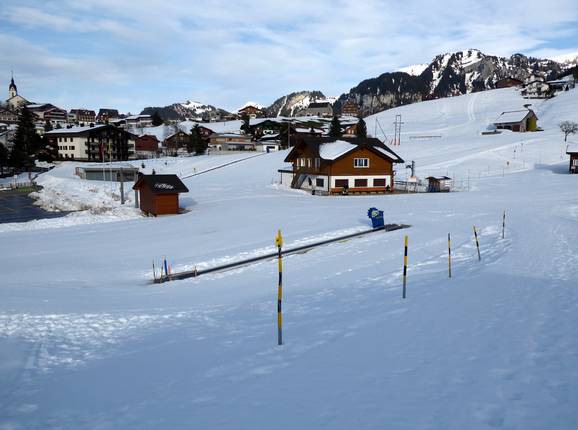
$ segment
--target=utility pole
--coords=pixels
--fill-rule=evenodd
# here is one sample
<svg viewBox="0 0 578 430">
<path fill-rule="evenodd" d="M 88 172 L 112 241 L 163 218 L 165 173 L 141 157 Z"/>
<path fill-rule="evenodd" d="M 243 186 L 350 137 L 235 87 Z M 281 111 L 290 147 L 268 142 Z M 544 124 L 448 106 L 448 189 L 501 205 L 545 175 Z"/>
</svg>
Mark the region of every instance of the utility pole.
<svg viewBox="0 0 578 430">
<path fill-rule="evenodd" d="M 394 124 L 394 145 L 400 145 L 401 143 L 401 128 L 402 124 L 404 124 L 401 119 L 401 114 L 397 114 L 396 117 Z"/>
</svg>

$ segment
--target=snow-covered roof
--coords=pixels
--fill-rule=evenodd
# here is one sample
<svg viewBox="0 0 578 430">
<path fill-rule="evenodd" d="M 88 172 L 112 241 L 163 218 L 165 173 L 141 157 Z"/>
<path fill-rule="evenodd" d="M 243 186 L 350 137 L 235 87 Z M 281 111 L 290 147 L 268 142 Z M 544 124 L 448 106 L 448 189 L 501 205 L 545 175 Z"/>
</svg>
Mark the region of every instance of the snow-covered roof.
<svg viewBox="0 0 578 430">
<path fill-rule="evenodd" d="M 524 109 L 526 110 L 522 110 L 510 111 L 502 112 L 496 119 L 493 123 L 516 123 L 521 121 L 532 111 Z"/>
<path fill-rule="evenodd" d="M 141 115 L 132 115 L 125 118 L 127 120 L 135 120 L 145 118 L 151 118 L 151 115 L 143 114 L 139 114 Z"/>
<path fill-rule="evenodd" d="M 237 109 L 237 113 L 238 112 L 248 107 L 254 107 L 258 109 L 262 110 L 264 107 L 256 102 L 252 101 L 249 101 L 246 103 L 241 107 Z"/>
<path fill-rule="evenodd" d="M 327 160 L 334 160 L 349 152 L 357 147 L 355 144 L 341 140 L 336 141 L 322 144 L 319 148 L 319 153 L 321 158 Z"/>
<path fill-rule="evenodd" d="M 567 146 L 566 153 L 569 154 L 574 154 L 578 153 L 578 143 L 569 143 Z"/>
<path fill-rule="evenodd" d="M 47 135 L 53 134 L 78 134 L 86 132 L 91 130 L 95 130 L 107 126 L 106 124 L 97 124 L 91 127 L 89 126 L 75 126 L 70 128 L 66 128 L 56 129 L 46 132 Z"/>
</svg>

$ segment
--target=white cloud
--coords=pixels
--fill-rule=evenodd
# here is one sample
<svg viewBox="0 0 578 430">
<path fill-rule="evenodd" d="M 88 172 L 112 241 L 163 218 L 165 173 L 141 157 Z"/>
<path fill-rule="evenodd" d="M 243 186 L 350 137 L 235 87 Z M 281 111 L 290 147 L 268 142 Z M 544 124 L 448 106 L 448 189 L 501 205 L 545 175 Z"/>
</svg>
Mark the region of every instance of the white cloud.
<svg viewBox="0 0 578 430">
<path fill-rule="evenodd" d="M 151 104 L 163 104 L 186 99 L 197 99 L 231 109 L 252 98 L 266 105 L 287 92 L 303 89 L 319 89 L 330 95 L 338 95 L 364 79 L 411 64 L 429 62 L 436 54 L 463 49 L 477 48 L 490 54 L 507 55 L 517 52 L 537 53 L 551 48 L 549 41 L 577 36 L 578 4 L 568 0 L 551 0 L 546 8 L 541 1 L 527 0 L 521 9 L 516 2 L 457 0 L 437 2 L 434 9 L 430 1 L 335 1 L 275 0 L 266 2 L 243 0 L 233 2 L 221 0 L 176 1 L 142 0 L 137 3 L 111 0 L 58 1 L 22 0 L 6 6 L 0 14 L 0 20 L 10 25 L 11 32 L 0 38 L 0 56 L 11 51 L 13 60 L 4 67 L 18 69 L 31 78 L 42 79 L 45 66 L 51 75 L 54 98 L 58 95 L 62 85 L 74 83 L 81 90 L 99 87 L 99 94 L 93 98 L 100 102 L 106 96 L 125 100 L 132 111 Z M 11 49 L 6 38 L 14 37 L 19 28 L 18 50 Z M 102 94 L 106 82 L 110 83 L 110 95 Z"/>
</svg>

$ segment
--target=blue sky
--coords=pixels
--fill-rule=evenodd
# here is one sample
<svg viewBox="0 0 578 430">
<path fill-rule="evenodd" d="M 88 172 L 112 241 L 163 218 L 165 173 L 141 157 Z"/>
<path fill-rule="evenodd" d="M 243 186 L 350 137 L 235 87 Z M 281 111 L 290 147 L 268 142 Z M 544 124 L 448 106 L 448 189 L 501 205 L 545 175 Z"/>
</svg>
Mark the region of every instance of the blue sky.
<svg viewBox="0 0 578 430">
<path fill-rule="evenodd" d="M 428 62 L 439 53 L 476 48 L 488 54 L 507 56 L 517 52 L 540 57 L 550 57 L 578 51 L 578 2 L 569 0 L 534 1 L 439 1 L 407 0 L 403 2 L 374 0 L 359 1 L 325 0 L 262 1 L 144 0 L 137 1 L 97 0 L 1 0 L 0 8 L 0 73 L 7 85 L 13 69 L 20 94 L 32 101 L 53 103 L 68 109 L 78 107 L 93 108 L 110 107 L 134 113 L 147 106 L 194 100 L 233 110 L 250 100 L 266 105 L 288 92 L 307 89 L 323 91 L 327 96 L 338 96 L 365 79 L 409 65 Z"/>
</svg>

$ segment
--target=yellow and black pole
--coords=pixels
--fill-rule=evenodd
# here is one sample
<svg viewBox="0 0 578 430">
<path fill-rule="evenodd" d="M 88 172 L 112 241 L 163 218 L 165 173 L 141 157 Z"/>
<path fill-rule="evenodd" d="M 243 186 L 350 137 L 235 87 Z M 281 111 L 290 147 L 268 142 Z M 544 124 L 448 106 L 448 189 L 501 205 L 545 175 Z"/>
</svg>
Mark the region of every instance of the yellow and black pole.
<svg viewBox="0 0 578 430">
<path fill-rule="evenodd" d="M 505 224 L 506 216 L 506 212 L 504 209 L 503 213 L 502 224 L 502 239 L 506 238 L 505 237 Z"/>
<path fill-rule="evenodd" d="M 279 230 L 275 239 L 276 246 L 278 247 L 278 297 L 277 304 L 278 338 L 278 345 L 283 345 L 282 338 L 282 251 L 283 239 L 281 234 L 281 230 Z"/>
<path fill-rule="evenodd" d="M 448 270 L 449 278 L 453 277 L 452 276 L 451 256 L 451 237 L 449 232 L 448 234 Z"/>
<path fill-rule="evenodd" d="M 474 236 L 476 244 L 479 261 L 481 261 L 481 257 L 479 243 L 476 227 L 474 226 L 473 225 Z"/>
<path fill-rule="evenodd" d="M 406 234 L 404 242 L 404 256 L 403 265 L 404 263 L 403 272 L 403 289 L 402 298 L 406 298 L 407 269 L 408 261 L 408 237 Z"/>
</svg>

